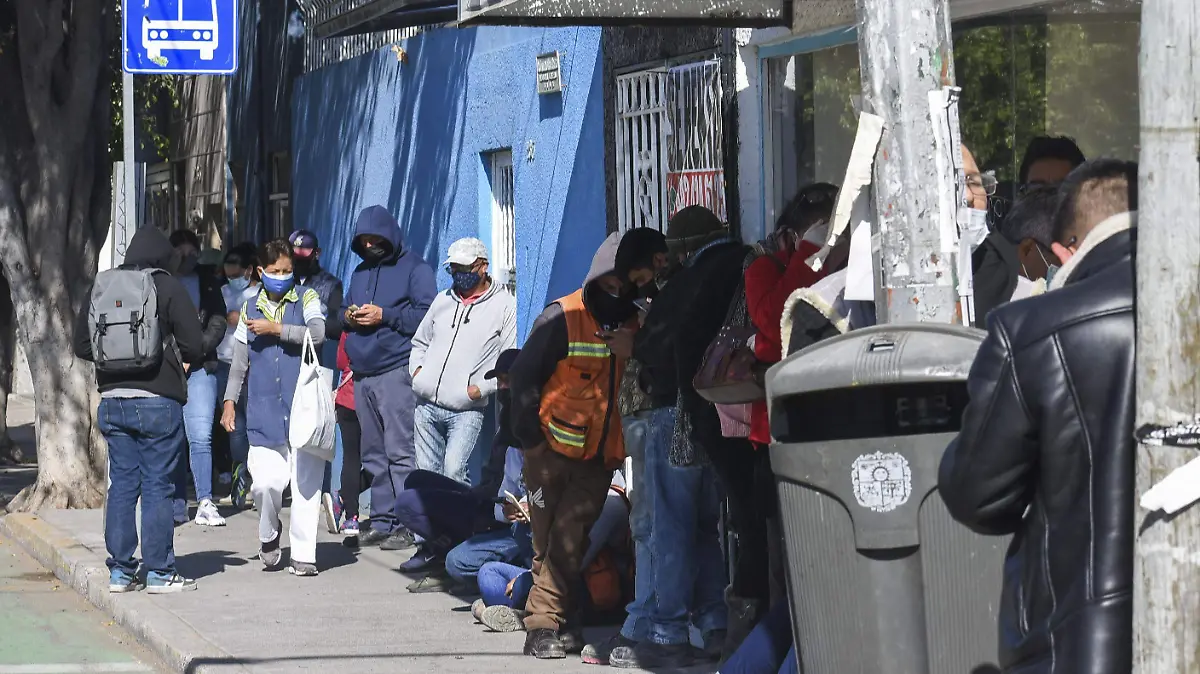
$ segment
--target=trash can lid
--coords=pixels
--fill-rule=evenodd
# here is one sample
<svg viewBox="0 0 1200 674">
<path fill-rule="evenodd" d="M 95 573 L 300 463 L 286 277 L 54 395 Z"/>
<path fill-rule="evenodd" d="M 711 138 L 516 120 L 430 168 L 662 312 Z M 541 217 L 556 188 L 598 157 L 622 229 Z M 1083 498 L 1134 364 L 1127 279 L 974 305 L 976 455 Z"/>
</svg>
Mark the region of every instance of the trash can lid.
<svg viewBox="0 0 1200 674">
<path fill-rule="evenodd" d="M 792 355 L 769 369 L 766 380 L 768 400 L 780 396 L 871 385 L 950 381 L 965 381 L 978 349 L 986 335 L 984 331 L 959 325 L 916 323 L 912 324 L 887 324 L 861 329 L 822 341 Z"/>
</svg>

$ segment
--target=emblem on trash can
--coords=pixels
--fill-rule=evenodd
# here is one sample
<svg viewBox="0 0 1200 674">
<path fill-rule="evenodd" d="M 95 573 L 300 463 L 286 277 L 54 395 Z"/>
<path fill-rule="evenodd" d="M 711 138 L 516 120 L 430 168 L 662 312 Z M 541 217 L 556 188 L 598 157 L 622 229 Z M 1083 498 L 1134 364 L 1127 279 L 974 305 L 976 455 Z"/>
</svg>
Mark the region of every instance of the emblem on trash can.
<svg viewBox="0 0 1200 674">
<path fill-rule="evenodd" d="M 859 505 L 876 512 L 889 512 L 905 504 L 912 493 L 911 472 L 908 461 L 901 454 L 877 452 L 860 456 L 852 463 L 851 476 L 854 495 Z"/>
</svg>

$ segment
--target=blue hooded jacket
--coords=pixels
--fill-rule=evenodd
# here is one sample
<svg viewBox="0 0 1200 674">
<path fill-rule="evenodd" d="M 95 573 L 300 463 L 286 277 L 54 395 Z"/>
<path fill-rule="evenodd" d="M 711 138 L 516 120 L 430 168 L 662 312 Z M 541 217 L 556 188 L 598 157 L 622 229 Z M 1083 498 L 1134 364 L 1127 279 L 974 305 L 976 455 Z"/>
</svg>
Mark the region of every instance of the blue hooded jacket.
<svg viewBox="0 0 1200 674">
<path fill-rule="evenodd" d="M 403 249 L 401 229 L 395 218 L 383 206 L 371 206 L 361 212 L 357 220 L 352 250 L 365 260 L 352 273 L 345 306 L 374 304 L 382 309 L 382 325 L 365 328 L 346 323 L 346 350 L 354 374 L 369 376 L 386 373 L 398 368 L 407 368 L 411 349 L 411 341 L 437 293 L 434 271 L 415 251 Z M 378 262 L 366 259 L 359 237 L 369 234 L 381 236 L 391 244 L 391 252 Z"/>
</svg>

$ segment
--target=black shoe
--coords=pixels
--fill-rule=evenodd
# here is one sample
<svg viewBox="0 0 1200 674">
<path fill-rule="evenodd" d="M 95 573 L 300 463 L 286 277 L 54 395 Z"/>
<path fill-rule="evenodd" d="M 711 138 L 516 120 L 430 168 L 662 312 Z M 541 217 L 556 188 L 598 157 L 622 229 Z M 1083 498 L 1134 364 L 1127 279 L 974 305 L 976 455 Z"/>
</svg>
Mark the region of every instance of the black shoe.
<svg viewBox="0 0 1200 674">
<path fill-rule="evenodd" d="M 533 630 L 528 633 L 524 647 L 524 654 L 540 659 L 565 659 L 566 651 L 556 631 L 549 629 L 543 628 Z"/>
<path fill-rule="evenodd" d="M 698 657 L 697 649 L 689 644 L 663 645 L 645 641 L 638 644 L 634 647 L 618 647 L 611 652 L 609 663 L 611 667 L 629 669 L 673 669 L 690 667 L 706 659 Z"/>
<path fill-rule="evenodd" d="M 581 655 L 582 662 L 586 664 L 609 665 L 612 652 L 619 647 L 633 648 L 638 642 L 628 639 L 619 632 L 606 640 L 593 644 L 589 644 L 582 650 Z"/>
<path fill-rule="evenodd" d="M 371 547 L 378 546 L 382 543 L 390 538 L 391 534 L 382 532 L 372 528 L 365 532 L 361 532 L 358 538 L 358 545 L 362 547 Z"/>
<path fill-rule="evenodd" d="M 559 633 L 559 639 L 566 653 L 571 654 L 581 654 L 585 645 L 585 641 L 581 629 L 569 629 Z"/>
<path fill-rule="evenodd" d="M 404 529 L 399 529 L 380 544 L 380 549 L 388 551 L 398 551 L 413 548 L 416 544 L 412 533 Z"/>
</svg>

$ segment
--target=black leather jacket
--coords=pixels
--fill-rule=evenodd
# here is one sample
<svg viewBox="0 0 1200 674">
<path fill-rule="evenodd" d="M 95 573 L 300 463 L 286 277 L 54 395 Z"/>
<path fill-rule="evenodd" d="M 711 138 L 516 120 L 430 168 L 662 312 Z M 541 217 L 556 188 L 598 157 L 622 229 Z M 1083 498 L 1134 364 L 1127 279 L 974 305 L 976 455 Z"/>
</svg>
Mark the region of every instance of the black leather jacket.
<svg viewBox="0 0 1200 674">
<path fill-rule="evenodd" d="M 988 321 L 989 333 L 973 364 L 968 383 L 970 399 L 958 438 L 949 446 L 941 464 L 939 490 L 954 518 L 984 534 L 1015 534 L 1007 556 L 999 620 L 1001 665 L 1008 674 L 1128 674 L 1132 669 L 1132 611 L 1135 445 L 1133 438 L 1135 338 L 1133 232 L 1125 228 L 1102 239 L 1061 271 L 1070 273 L 1061 289 L 994 309 Z"/>
</svg>

